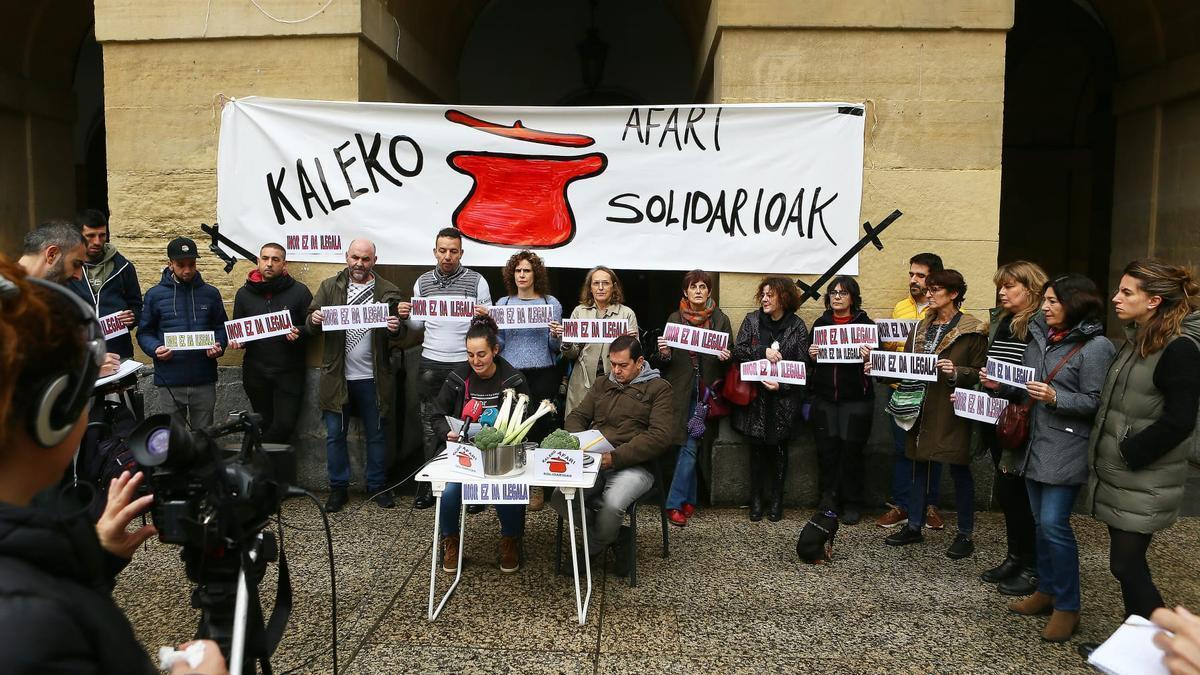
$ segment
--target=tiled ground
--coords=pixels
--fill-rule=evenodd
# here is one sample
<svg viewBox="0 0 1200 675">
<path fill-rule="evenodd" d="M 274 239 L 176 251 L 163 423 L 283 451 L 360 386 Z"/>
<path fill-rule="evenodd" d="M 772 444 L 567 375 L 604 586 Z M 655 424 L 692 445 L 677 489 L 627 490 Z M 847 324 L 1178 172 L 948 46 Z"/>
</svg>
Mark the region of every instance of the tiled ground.
<svg viewBox="0 0 1200 675">
<path fill-rule="evenodd" d="M 672 529 L 670 558 L 659 558 L 659 524 L 648 509 L 640 522 L 640 586 L 632 589 L 613 575 L 598 578 L 587 625 L 577 626 L 570 577 L 554 577 L 552 558 L 555 517 L 550 510 L 528 515 L 527 565 L 516 575 L 501 575 L 495 565 L 498 528 L 491 512 L 469 517 L 465 579 L 438 622 L 426 621 L 432 512 L 386 511 L 355 501 L 347 511 L 333 516 L 338 583 L 340 673 L 468 672 L 567 673 L 761 673 L 968 673 L 1088 672 L 1073 649 L 1078 642 L 1103 640 L 1122 620 L 1119 590 L 1107 570 L 1107 533 L 1095 520 L 1077 516 L 1074 522 L 1081 541 L 1084 606 L 1082 630 L 1072 644 L 1048 645 L 1038 638 L 1043 619 L 1020 617 L 1005 611 L 1005 600 L 976 576 L 1004 555 L 1000 514 L 980 514 L 974 557 L 955 562 L 943 556 L 953 529 L 930 535 L 924 544 L 897 550 L 883 545 L 883 531 L 866 524 L 841 528 L 832 565 L 802 566 L 794 557 L 795 536 L 809 512 L 791 509 L 782 523 L 748 523 L 743 509 L 702 509 L 686 529 Z M 284 511 L 295 600 L 291 622 L 273 662 L 276 672 L 330 672 L 330 593 L 323 532 L 312 502 L 289 500 Z M 155 543 L 142 550 L 121 577 L 116 594 L 149 651 L 191 636 L 198 614 L 189 608 L 189 589 L 175 548 Z M 1151 567 L 1168 602 L 1200 607 L 1200 518 L 1186 518 L 1157 537 L 1151 551 Z M 274 593 L 273 566 L 262 586 L 264 596 Z"/>
</svg>

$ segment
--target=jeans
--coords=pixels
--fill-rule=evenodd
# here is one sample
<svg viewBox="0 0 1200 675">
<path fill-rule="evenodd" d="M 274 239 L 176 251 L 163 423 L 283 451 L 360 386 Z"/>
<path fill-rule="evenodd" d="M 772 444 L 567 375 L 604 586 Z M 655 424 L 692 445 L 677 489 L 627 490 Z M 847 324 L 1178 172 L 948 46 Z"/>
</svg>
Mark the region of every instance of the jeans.
<svg viewBox="0 0 1200 675">
<path fill-rule="evenodd" d="M 462 499 L 462 483 L 447 483 L 443 491 L 440 506 L 440 522 L 441 536 L 458 535 L 460 531 L 460 510 Z M 518 537 L 524 534 L 526 505 L 522 504 L 496 504 L 494 507 L 501 526 L 501 535 L 508 537 Z"/>
<path fill-rule="evenodd" d="M 215 383 L 201 385 L 161 387 L 166 391 L 167 396 L 172 402 L 173 414 L 184 420 L 189 428 L 193 430 L 201 430 L 212 426 L 215 406 Z"/>
<path fill-rule="evenodd" d="M 892 421 L 892 425 L 894 448 L 894 465 L 892 487 L 892 504 L 905 511 L 911 513 L 909 502 L 914 479 L 913 461 L 906 457 L 906 446 L 907 432 Z M 940 487 L 942 471 L 942 464 L 934 464 L 930 470 L 928 498 L 925 502 L 935 506 L 940 503 Z"/>
<path fill-rule="evenodd" d="M 450 372 L 462 363 L 448 363 L 435 361 L 422 357 L 420 360 L 418 382 L 420 398 L 419 412 L 421 419 L 424 455 L 426 460 L 430 459 L 438 453 L 444 438 L 438 438 L 431 425 L 433 410 L 433 401 L 438 395 Z M 451 411 L 451 415 L 458 417 L 462 411 Z"/>
<path fill-rule="evenodd" d="M 262 442 L 285 444 L 289 441 L 299 418 L 304 386 L 304 371 L 280 373 L 269 377 L 249 374 L 244 368 L 243 373 L 243 385 L 254 412 L 262 416 Z"/>
<path fill-rule="evenodd" d="M 600 555 L 609 546 L 616 542 L 627 508 L 637 499 L 647 492 L 653 484 L 653 475 L 643 466 L 634 466 L 618 470 L 602 470 L 594 486 L 576 497 L 585 499 L 589 540 L 588 545 L 588 556 Z M 552 506 L 560 516 L 566 517 L 566 501 L 560 490 L 556 490 L 552 500 Z"/>
<path fill-rule="evenodd" d="M 957 524 L 959 533 L 969 535 L 973 532 L 974 518 L 974 500 L 975 494 L 973 477 L 968 465 L 949 464 L 951 476 L 955 486 L 955 503 L 957 511 Z M 909 528 L 918 531 L 923 527 L 926 514 L 927 498 L 932 492 L 931 478 L 937 474 L 935 468 L 939 466 L 935 463 L 923 461 L 912 461 L 914 469 L 913 489 L 909 501 Z"/>
<path fill-rule="evenodd" d="M 696 473 L 698 448 L 700 441 L 689 435 L 679 449 L 676 465 L 669 492 L 666 501 L 665 508 L 680 510 L 685 503 L 694 505 L 698 502 L 697 491 L 697 478 Z M 688 419 L 694 414 L 696 405 L 695 395 L 693 394 L 689 407 Z"/>
<path fill-rule="evenodd" d="M 350 416 L 356 416 L 362 420 L 367 452 L 366 479 L 368 493 L 373 494 L 387 487 L 387 452 L 386 437 L 378 409 L 374 379 L 347 381 L 348 400 L 341 413 L 323 411 L 327 434 L 327 466 L 331 489 L 344 489 L 348 487 L 350 478 L 350 465 L 346 441 Z"/>
<path fill-rule="evenodd" d="M 1078 545 L 1070 523 L 1071 510 L 1081 486 L 1075 485 L 1052 485 L 1026 479 L 1026 488 L 1035 523 L 1037 563 L 1039 581 L 1038 590 L 1054 597 L 1054 609 L 1062 611 L 1078 612 L 1080 608 L 1080 579 Z"/>
</svg>

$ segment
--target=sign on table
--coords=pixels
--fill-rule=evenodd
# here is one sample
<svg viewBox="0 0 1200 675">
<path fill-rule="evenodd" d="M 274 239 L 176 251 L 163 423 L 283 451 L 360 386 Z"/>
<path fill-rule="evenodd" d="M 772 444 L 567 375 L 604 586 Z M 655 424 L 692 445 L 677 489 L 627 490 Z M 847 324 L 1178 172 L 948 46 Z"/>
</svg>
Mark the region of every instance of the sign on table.
<svg viewBox="0 0 1200 675">
<path fill-rule="evenodd" d="M 1036 379 L 1034 368 L 1020 365 L 1011 364 L 988 357 L 986 365 L 987 375 L 989 379 L 1020 388 L 1025 389 L 1028 381 Z"/>
<path fill-rule="evenodd" d="M 411 302 L 411 318 L 417 320 L 429 320 L 470 321 L 474 315 L 477 300 L 473 298 L 433 297 L 412 297 Z"/>
<path fill-rule="evenodd" d="M 933 354 L 928 354 L 904 352 L 895 352 L 876 350 L 871 353 L 871 376 L 929 381 L 937 381 L 938 375 L 936 365 L 937 357 Z"/>
<path fill-rule="evenodd" d="M 290 310 L 281 310 L 276 312 L 227 321 L 225 324 L 228 340 L 236 340 L 243 343 L 290 333 L 293 327 Z"/>
<path fill-rule="evenodd" d="M 663 331 L 663 336 L 669 346 L 685 350 L 714 355 L 719 355 L 727 348 L 729 336 L 727 333 L 674 323 L 667 323 Z"/>
<path fill-rule="evenodd" d="M 496 322 L 498 327 L 503 329 L 538 328 L 548 327 L 550 323 L 557 321 L 559 317 L 555 316 L 554 307 L 546 304 L 534 305 L 519 304 L 521 305 L 494 305 L 489 310 L 490 315 Z"/>
<path fill-rule="evenodd" d="M 993 397 L 983 392 L 968 389 L 956 388 L 954 392 L 954 399 L 953 404 L 955 415 L 969 419 L 992 424 L 996 424 L 1001 413 L 1010 403 L 1005 399 Z"/>
<path fill-rule="evenodd" d="M 164 346 L 173 351 L 200 350 L 207 350 L 216 344 L 214 331 L 200 331 L 198 332 L 172 332 L 164 333 Z"/>
<path fill-rule="evenodd" d="M 462 482 L 462 503 L 467 504 L 527 504 L 529 500 L 529 484 L 505 482 Z"/>
<path fill-rule="evenodd" d="M 448 441 L 446 453 L 451 469 L 457 473 L 481 478 L 485 476 L 482 454 L 479 449 L 471 445 Z"/>
<path fill-rule="evenodd" d="M 745 381 L 772 381 L 781 383 L 801 385 L 806 384 L 806 367 L 804 362 L 783 360 L 773 363 L 766 359 L 761 359 L 740 364 L 740 371 L 741 379 Z"/>
<path fill-rule="evenodd" d="M 111 338 L 129 333 L 128 327 L 118 317 L 123 312 L 117 312 L 102 317 L 98 320 L 100 324 L 103 336 L 107 340 Z"/>
<path fill-rule="evenodd" d="M 570 481 L 578 480 L 582 477 L 586 454 L 581 450 L 553 449 L 536 448 L 527 452 L 527 470 L 533 478 Z"/>
<path fill-rule="evenodd" d="M 848 324 L 842 325 L 815 327 L 813 331 L 813 342 L 818 348 L 817 361 L 825 363 L 862 363 L 861 347 L 875 348 L 878 344 L 878 333 L 875 325 L 867 324 Z"/>
<path fill-rule="evenodd" d="M 904 344 L 913 329 L 919 322 L 919 320 L 897 319 L 876 319 L 875 323 L 878 329 L 879 337 L 879 341 L 884 344 Z"/>
<path fill-rule="evenodd" d="M 386 328 L 389 311 L 387 303 L 372 303 L 370 304 L 326 306 L 321 308 L 323 321 L 322 326 L 323 331 L 333 331 L 380 328 Z"/>
<path fill-rule="evenodd" d="M 628 331 L 626 319 L 564 319 L 563 324 L 563 341 L 575 343 L 608 343 L 624 334 Z"/>
</svg>

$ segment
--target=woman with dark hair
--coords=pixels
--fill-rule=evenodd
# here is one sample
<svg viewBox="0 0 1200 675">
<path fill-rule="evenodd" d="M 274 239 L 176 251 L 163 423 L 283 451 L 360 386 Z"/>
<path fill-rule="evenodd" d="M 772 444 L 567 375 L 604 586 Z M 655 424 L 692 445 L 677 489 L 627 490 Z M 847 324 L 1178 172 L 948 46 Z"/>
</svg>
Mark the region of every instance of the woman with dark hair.
<svg viewBox="0 0 1200 675">
<path fill-rule="evenodd" d="M 1089 507 L 1092 514 L 1110 527 L 1110 570 L 1120 583 L 1126 615 L 1150 616 L 1154 609 L 1165 605 L 1151 577 L 1146 555 L 1154 533 L 1170 526 L 1177 519 L 1183 498 L 1187 469 L 1187 456 L 1200 402 L 1200 312 L 1194 310 L 1200 287 L 1190 270 L 1153 259 L 1139 259 L 1126 266 L 1113 302 L 1118 318 L 1128 323 L 1125 332 L 1127 339 L 1113 360 L 1103 388 L 1090 445 Z"/>
<path fill-rule="evenodd" d="M 685 440 L 679 449 L 675 470 L 665 505 L 670 523 L 683 527 L 693 514 L 698 501 L 696 468 L 698 447 L 709 429 L 703 418 L 695 419 L 697 402 L 702 400 L 701 391 L 722 377 L 724 367 L 732 355 L 728 348 L 718 355 L 672 349 L 660 335 L 657 350 L 651 358 L 671 385 L 677 425 L 685 430 Z M 683 275 L 682 294 L 678 310 L 668 315 L 667 322 L 722 332 L 728 336 L 731 332 L 731 324 L 727 315 L 717 307 L 711 296 L 712 278 L 708 272 L 697 269 Z"/>
<path fill-rule="evenodd" d="M 997 440 L 994 424 L 976 423 L 972 440 L 981 452 L 985 446 L 989 450 L 996 470 L 992 493 L 1004 516 L 1006 533 L 1007 555 L 1001 563 L 984 571 L 980 577 L 984 582 L 997 584 L 1001 594 L 1024 597 L 1037 589 L 1037 555 L 1035 545 L 1035 524 L 1023 477 L 1001 465 L 1001 449 Z M 1040 311 L 1042 292 L 1048 277 L 1041 267 L 1028 261 L 1018 260 L 999 267 L 992 278 L 996 288 L 997 306 L 990 311 L 988 358 L 1020 366 L 1031 339 L 1030 326 Z"/>
<path fill-rule="evenodd" d="M 549 293 L 549 280 L 546 268 L 541 258 L 531 251 L 523 250 L 510 257 L 502 272 L 508 294 L 496 302 L 497 307 L 516 305 L 550 305 L 553 318 L 548 328 L 501 328 L 498 337 L 505 360 L 524 374 L 533 401 L 552 400 L 558 392 L 561 376 L 556 362 L 561 346 L 561 328 L 562 307 L 558 300 Z M 536 422 L 529 437 L 539 441 L 560 424 L 555 415 L 545 415 Z M 536 511 L 544 509 L 544 493 L 540 487 L 533 487 L 530 493 L 529 510 Z"/>
<path fill-rule="evenodd" d="M 988 346 L 986 326 L 980 321 L 960 311 L 968 287 L 961 274 L 952 268 L 931 273 L 926 280 L 926 293 L 929 303 L 925 316 L 909 335 L 904 351 L 937 355 L 938 380 L 932 382 L 903 380 L 887 406 L 899 426 L 907 429 L 906 456 L 915 463 L 908 524 L 884 540 L 889 545 L 900 546 L 924 541 L 922 528 L 929 491 L 930 463 L 941 462 L 949 465 L 954 483 L 958 533 L 945 555 L 953 559 L 961 559 L 973 554 L 974 482 L 970 470 L 970 421 L 953 413 L 952 394 L 956 387 L 970 388 L 977 383 L 979 370 L 985 363 Z M 869 357 L 864 369 L 870 373 Z"/>
<path fill-rule="evenodd" d="M 1023 476 L 1036 528 L 1037 588 L 1030 596 L 1009 606 L 1012 611 L 1029 616 L 1053 612 L 1041 635 L 1046 641 L 1063 642 L 1071 637 L 1079 625 L 1080 595 L 1078 546 L 1069 519 L 1077 494 L 1088 478 L 1087 445 L 1102 388 L 1115 348 L 1103 335 L 1103 301 L 1094 282 L 1080 274 L 1057 277 L 1043 286 L 1041 312 L 1032 316 L 1029 326 L 1031 341 L 1024 351 L 1022 364 L 1035 370 L 1025 389 L 1000 384 L 981 371 L 981 383 L 1012 403 L 1031 403 L 1027 446 L 1015 452 L 1005 452 L 999 467 L 1008 475 Z"/>
<path fill-rule="evenodd" d="M 838 513 L 841 522 L 852 525 L 860 521 L 863 503 L 863 451 L 871 430 L 874 407 L 874 385 L 859 364 L 821 362 L 818 358 L 818 346 L 814 344 L 808 348 L 809 366 L 807 388 L 811 395 L 811 419 L 818 458 L 819 509 Z M 813 328 L 854 324 L 875 325 L 872 320 L 861 307 L 862 301 L 858 283 L 852 276 L 839 276 L 829 283 L 825 297 L 826 311 L 814 321 Z"/>
<path fill-rule="evenodd" d="M 570 319 L 624 319 L 627 323 L 627 335 L 638 337 L 638 322 L 633 310 L 624 304 L 623 291 L 619 280 L 614 271 L 604 266 L 598 266 L 589 271 L 580 293 L 579 304 L 573 309 Z M 608 355 L 609 343 L 576 343 L 564 342 L 561 348 L 564 359 L 571 367 L 567 388 L 565 418 L 582 400 L 596 380 L 608 374 L 609 370 Z"/>
<path fill-rule="evenodd" d="M 523 374 L 501 357 L 496 325 L 489 315 L 474 316 L 465 338 L 468 363 L 455 368 L 448 376 L 432 406 L 431 426 L 443 442 L 439 451 L 445 448 L 444 441 L 458 441 L 460 429 L 452 429 L 446 417 L 460 417 L 466 403 L 471 400 L 479 401 L 484 409 L 478 422 L 491 427 L 496 422 L 505 390 L 512 389 L 519 395 L 529 396 L 530 391 Z M 520 567 L 521 540 L 525 524 L 525 504 L 497 504 L 495 508 L 501 527 L 499 554 L 500 570 L 504 573 L 515 573 Z M 461 483 L 447 483 L 442 495 L 440 513 L 443 571 L 454 572 L 458 567 L 461 496 Z"/>
<path fill-rule="evenodd" d="M 801 386 L 771 381 L 756 382 L 757 396 L 746 406 L 735 407 L 732 414 L 732 426 L 750 440 L 749 463 L 750 477 L 750 521 L 760 521 L 763 514 L 764 486 L 770 484 L 768 520 L 778 522 L 783 514 L 783 495 L 788 463 L 788 442 L 795 434 L 796 421 L 800 418 L 804 394 Z M 761 308 L 747 314 L 742 322 L 732 354 L 737 363 L 766 359 L 773 363 L 783 360 L 798 361 L 803 359 L 808 349 L 809 336 L 805 322 L 795 314 L 802 297 L 793 281 L 783 277 L 765 277 L 758 286 L 754 298 Z"/>
</svg>

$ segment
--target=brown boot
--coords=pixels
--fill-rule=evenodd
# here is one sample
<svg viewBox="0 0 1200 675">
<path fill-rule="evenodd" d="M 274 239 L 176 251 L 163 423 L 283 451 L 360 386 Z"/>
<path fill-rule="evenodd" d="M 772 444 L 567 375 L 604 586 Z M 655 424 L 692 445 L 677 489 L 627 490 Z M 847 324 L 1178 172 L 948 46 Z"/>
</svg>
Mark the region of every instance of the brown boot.
<svg viewBox="0 0 1200 675">
<path fill-rule="evenodd" d="M 511 536 L 502 536 L 500 541 L 499 550 L 499 566 L 502 573 L 513 573 L 519 570 L 520 566 L 520 537 Z"/>
<path fill-rule="evenodd" d="M 458 567 L 459 553 L 459 535 L 452 534 L 442 538 L 442 567 L 445 572 L 456 572 Z"/>
<path fill-rule="evenodd" d="M 1075 611 L 1064 611 L 1055 609 L 1042 633 L 1043 640 L 1050 642 L 1064 642 L 1068 640 L 1074 635 L 1080 623 L 1079 612 Z"/>
<path fill-rule="evenodd" d="M 1037 591 L 1031 595 L 1018 601 L 1008 604 L 1009 611 L 1028 616 L 1039 615 L 1046 615 L 1050 614 L 1053 608 L 1053 596 Z"/>
<path fill-rule="evenodd" d="M 544 492 L 542 487 L 538 486 L 530 486 L 529 502 L 527 508 L 528 511 L 540 511 L 545 507 Z"/>
</svg>

